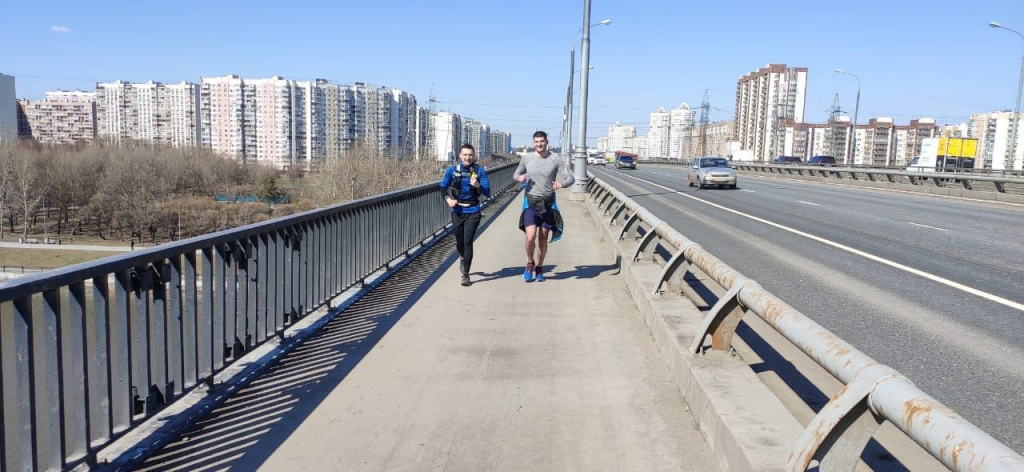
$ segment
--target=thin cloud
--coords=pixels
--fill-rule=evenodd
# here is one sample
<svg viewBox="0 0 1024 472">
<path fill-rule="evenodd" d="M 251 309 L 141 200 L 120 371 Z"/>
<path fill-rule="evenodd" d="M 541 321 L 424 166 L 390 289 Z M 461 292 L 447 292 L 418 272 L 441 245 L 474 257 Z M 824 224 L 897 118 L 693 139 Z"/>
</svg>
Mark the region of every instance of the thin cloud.
<svg viewBox="0 0 1024 472">
<path fill-rule="evenodd" d="M 50 30 L 53 32 L 65 34 L 70 33 L 72 32 L 71 28 L 66 27 L 62 26 L 51 26 Z"/>
</svg>

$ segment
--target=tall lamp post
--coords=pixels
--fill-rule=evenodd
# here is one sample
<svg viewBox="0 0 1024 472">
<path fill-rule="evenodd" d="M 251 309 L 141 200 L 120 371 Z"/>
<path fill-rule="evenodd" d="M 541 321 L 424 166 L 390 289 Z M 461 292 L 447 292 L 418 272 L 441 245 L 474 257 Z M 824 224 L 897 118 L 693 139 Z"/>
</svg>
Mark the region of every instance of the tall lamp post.
<svg viewBox="0 0 1024 472">
<path fill-rule="evenodd" d="M 575 69 L 575 45 L 576 37 L 582 32 L 584 28 L 580 28 L 574 35 L 571 43 L 570 60 L 570 71 L 565 110 L 563 118 L 563 155 L 568 155 L 571 160 L 573 154 L 572 145 L 572 139 L 573 105 L 575 92 L 574 89 L 574 74 L 577 69 Z M 589 25 L 590 27 L 604 25 L 611 25 L 612 19 L 605 19 L 600 22 Z M 589 69 L 594 68 L 590 65 Z"/>
<path fill-rule="evenodd" d="M 837 68 L 834 73 L 848 75 L 854 77 L 857 81 L 858 85 L 853 122 L 851 129 L 851 145 L 849 159 L 847 164 L 852 164 L 855 157 L 856 135 L 856 130 L 859 108 L 859 102 L 861 91 L 861 82 L 858 76 L 852 73 Z"/>
<path fill-rule="evenodd" d="M 1014 162 L 1016 158 L 1017 135 L 1019 123 L 1021 97 L 1024 86 L 1024 54 L 1022 54 L 1021 63 L 1021 70 L 1018 85 L 1013 119 L 1011 129 L 1011 133 L 1008 158 L 1004 162 L 1005 169 L 1011 171 L 1015 169 Z M 1024 41 L 1024 34 L 995 22 L 990 22 L 989 26 L 993 28 L 1006 30 L 1017 35 Z"/>
</svg>

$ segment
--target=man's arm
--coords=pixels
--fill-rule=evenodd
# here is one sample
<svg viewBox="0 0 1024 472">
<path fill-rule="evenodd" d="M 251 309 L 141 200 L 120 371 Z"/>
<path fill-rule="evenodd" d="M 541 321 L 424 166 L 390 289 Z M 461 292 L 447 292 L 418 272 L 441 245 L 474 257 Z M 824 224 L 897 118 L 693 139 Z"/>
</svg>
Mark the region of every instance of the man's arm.
<svg viewBox="0 0 1024 472">
<path fill-rule="evenodd" d="M 485 168 L 482 166 L 478 166 L 478 181 L 480 185 L 479 189 L 482 195 L 489 197 L 491 196 L 491 189 L 489 183 L 489 179 L 486 172 Z"/>
<path fill-rule="evenodd" d="M 442 195 L 443 199 L 449 207 L 453 207 L 458 201 L 449 195 L 449 188 L 452 183 L 455 166 L 450 166 L 441 180 L 439 187 L 443 189 Z"/>
<path fill-rule="evenodd" d="M 519 162 L 518 166 L 513 176 L 515 180 L 521 181 L 520 178 L 527 172 L 526 164 L 529 158 L 529 154 L 524 154 L 521 158 Z"/>
<path fill-rule="evenodd" d="M 562 161 L 559 167 L 559 171 L 562 175 L 561 187 L 564 188 L 572 186 L 575 182 L 575 180 L 571 169 L 569 169 L 568 160 L 563 156 L 559 155 L 559 157 Z"/>
</svg>

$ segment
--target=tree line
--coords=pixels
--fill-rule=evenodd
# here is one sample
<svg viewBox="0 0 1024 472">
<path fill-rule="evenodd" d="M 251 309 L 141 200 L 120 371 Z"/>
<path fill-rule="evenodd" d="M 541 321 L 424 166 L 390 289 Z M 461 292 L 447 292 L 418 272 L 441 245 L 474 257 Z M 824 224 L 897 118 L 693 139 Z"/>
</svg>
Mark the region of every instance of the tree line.
<svg viewBox="0 0 1024 472">
<path fill-rule="evenodd" d="M 305 172 L 288 172 L 224 157 L 200 148 L 155 148 L 151 146 L 114 146 L 56 147 L 23 142 L 14 144 L 0 144 L 0 237 L 47 237 L 69 241 L 94 239 L 156 243 L 196 236 L 437 180 L 445 163 L 407 159 L 385 158 L 368 146 L 358 145 L 342 155 L 328 157 Z M 219 203 L 213 198 L 217 193 L 259 195 L 261 202 Z M 272 204 L 282 196 L 288 196 L 289 204 Z"/>
</svg>

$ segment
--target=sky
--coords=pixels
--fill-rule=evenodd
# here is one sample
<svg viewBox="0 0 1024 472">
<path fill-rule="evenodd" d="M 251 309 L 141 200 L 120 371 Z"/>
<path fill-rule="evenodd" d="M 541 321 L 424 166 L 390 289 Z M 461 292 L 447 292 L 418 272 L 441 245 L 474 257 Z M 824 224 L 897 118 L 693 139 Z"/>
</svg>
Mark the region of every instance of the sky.
<svg viewBox="0 0 1024 472">
<path fill-rule="evenodd" d="M 199 77 L 238 74 L 247 79 L 277 75 L 292 79 L 326 78 L 343 84 L 358 81 L 410 91 L 424 107 L 433 86 L 440 111 L 450 110 L 512 133 L 514 146 L 526 144 L 535 130 L 547 130 L 554 145 L 559 143 L 573 35 L 583 26 L 583 0 L 478 1 L 450 0 L 305 1 L 300 3 L 178 0 L 174 2 L 103 1 L 95 2 L 38 0 L 9 2 L 0 20 L 0 73 L 15 75 L 18 98 L 41 99 L 45 91 L 59 89 L 94 90 L 96 81 L 199 81 Z M 965 122 L 972 113 L 1013 109 L 1024 46 L 1024 38 L 987 26 L 993 20 L 1024 33 L 1024 0 L 831 2 L 795 0 L 778 1 L 592 0 L 591 24 L 610 18 L 613 24 L 591 28 L 588 141 L 592 146 L 614 121 L 635 125 L 645 135 L 650 113 L 660 107 L 671 109 L 685 101 L 696 109 L 708 88 L 713 121 L 733 118 L 737 78 L 769 63 L 809 68 L 805 122 L 824 122 L 835 93 L 851 116 L 857 87 L 855 79 L 833 73 L 836 67 L 856 73 L 862 81 L 859 121 L 887 115 L 900 124 L 928 115 L 941 124 Z"/>
</svg>

